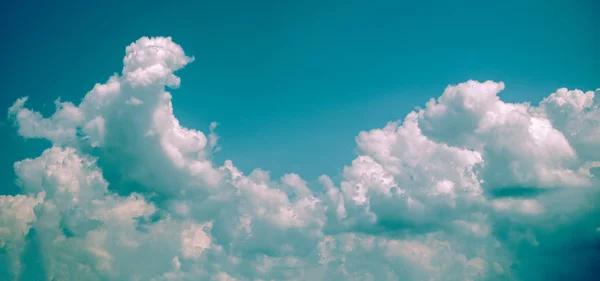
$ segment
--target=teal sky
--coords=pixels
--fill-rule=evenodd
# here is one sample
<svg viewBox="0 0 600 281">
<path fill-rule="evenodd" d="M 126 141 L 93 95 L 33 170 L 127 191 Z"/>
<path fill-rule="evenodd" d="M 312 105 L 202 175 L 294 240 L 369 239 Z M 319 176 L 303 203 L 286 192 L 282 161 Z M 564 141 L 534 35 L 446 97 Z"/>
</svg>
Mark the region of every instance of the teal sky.
<svg viewBox="0 0 600 281">
<path fill-rule="evenodd" d="M 3 93 L 0 97 L 0 105 L 6 110 L 19 96 L 30 96 L 29 106 L 48 114 L 54 111 L 53 101 L 57 95 L 66 101 L 78 102 L 95 83 L 104 82 L 116 70 L 121 69 L 125 46 L 142 36 L 170 36 L 197 60 L 177 74 L 183 79 L 181 88 L 173 91 L 175 113 L 184 125 L 207 132 L 210 121 L 217 121 L 222 151 L 216 155 L 217 163 L 229 158 L 246 173 L 256 166 L 268 170 L 277 177 L 286 172 L 295 172 L 311 181 L 324 172 L 335 177 L 354 157 L 354 137 L 362 130 L 381 127 L 388 121 L 404 117 L 414 106 L 422 106 L 430 98 L 439 96 L 446 86 L 471 79 L 505 81 L 506 89 L 501 95 L 505 101 L 537 101 L 560 87 L 594 90 L 600 81 L 600 3 L 592 0 L 556 1 L 182 1 L 170 4 L 159 1 L 6 1 L 0 4 L 0 59 Z M 6 121 L 2 127 L 2 156 L 0 163 L 3 189 L 13 190 L 13 163 L 26 157 L 35 157 L 50 144 L 35 140 L 24 141 Z"/>
</svg>

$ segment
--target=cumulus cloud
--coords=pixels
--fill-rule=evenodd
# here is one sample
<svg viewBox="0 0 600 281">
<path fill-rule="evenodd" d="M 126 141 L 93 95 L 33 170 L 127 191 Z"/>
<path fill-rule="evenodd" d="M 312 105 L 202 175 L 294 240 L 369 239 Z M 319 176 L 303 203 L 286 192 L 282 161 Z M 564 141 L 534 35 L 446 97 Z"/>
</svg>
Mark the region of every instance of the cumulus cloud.
<svg viewBox="0 0 600 281">
<path fill-rule="evenodd" d="M 565 276 L 584 280 L 600 255 L 597 229 L 600 225 L 598 181 L 600 162 L 600 113 L 598 92 L 560 89 L 537 104 L 503 102 L 499 96 L 504 83 L 469 81 L 447 87 L 437 99 L 380 129 L 361 132 L 356 139 L 359 155 L 344 169 L 339 183 L 324 175 L 319 178 L 322 192 L 311 189 L 300 175 L 292 173 L 273 180 L 267 171 L 256 169 L 246 176 L 230 161 L 215 164 L 211 155 L 220 149 L 214 122 L 207 133 L 181 126 L 173 111 L 169 89 L 181 86 L 175 72 L 194 60 L 169 38 L 142 38 L 126 47 L 121 74 L 114 74 L 104 83 L 94 85 L 78 105 L 57 100 L 55 114 L 47 117 L 26 107 L 26 97 L 17 100 L 7 113 L 22 137 L 48 139 L 53 145 L 36 158 L 19 161 L 14 166 L 21 194 L 0 196 L 0 247 L 3 257 L 0 278 L 21 281 L 25 274 L 37 269 L 43 280 L 560 280 Z"/>
</svg>

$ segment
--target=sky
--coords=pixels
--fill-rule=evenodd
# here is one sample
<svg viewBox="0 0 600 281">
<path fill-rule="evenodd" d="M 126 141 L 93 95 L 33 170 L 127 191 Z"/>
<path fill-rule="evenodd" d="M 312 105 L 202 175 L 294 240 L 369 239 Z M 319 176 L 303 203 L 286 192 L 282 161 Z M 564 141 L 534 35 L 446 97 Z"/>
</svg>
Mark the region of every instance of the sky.
<svg viewBox="0 0 600 281">
<path fill-rule="evenodd" d="M 124 46 L 142 36 L 172 36 L 197 62 L 179 73 L 184 83 L 177 92 L 175 108 L 183 125 L 207 129 L 210 122 L 218 121 L 223 151 L 215 157 L 221 162 L 230 158 L 246 172 L 260 166 L 279 176 L 292 170 L 312 180 L 324 173 L 335 174 L 354 157 L 354 137 L 362 130 L 383 126 L 389 121 L 401 118 L 416 106 L 423 106 L 428 99 L 439 95 L 446 86 L 470 79 L 504 81 L 507 86 L 501 97 L 509 101 L 537 101 L 560 87 L 594 90 L 597 86 L 600 64 L 598 25 L 598 3 L 594 1 L 495 1 L 482 5 L 480 1 L 430 2 L 381 1 L 261 1 L 250 3 L 243 1 L 185 1 L 170 5 L 157 1 L 94 2 L 58 1 L 44 3 L 12 1 L 3 4 L 1 31 L 7 42 L 1 45 L 4 92 L 0 102 L 6 109 L 16 98 L 27 95 L 50 113 L 58 95 L 65 101 L 78 101 L 90 88 L 120 67 Z M 2 173 L 12 173 L 12 163 L 28 155 L 21 149 L 10 149 L 10 160 L 1 163 Z M 24 145 L 19 138 L 7 138 L 4 148 Z M 313 162 L 312 153 L 323 156 L 321 161 Z"/>
<path fill-rule="evenodd" d="M 448 278 L 455 280 L 555 280 L 578 268 L 578 278 L 588 278 L 600 243 L 594 232 L 600 227 L 597 192 L 598 138 L 600 67 L 600 5 L 595 1 L 420 1 L 171 1 L 93 1 L 15 1 L 0 4 L 0 57 L 3 91 L 0 103 L 7 113 L 1 124 L 0 194 L 1 228 L 12 230 L 0 238 L 0 273 L 18 280 L 82 280 L 210 280 L 292 280 L 418 280 Z M 134 263 L 152 250 L 166 254 L 152 263 Z M 529 268 L 564 264 L 548 274 Z M 568 262 L 547 254 L 574 252 Z M 564 233 L 577 230 L 579 240 L 565 238 Z M 371 257 L 377 265 L 361 260 L 362 255 Z M 560 228 L 548 223 L 560 217 Z M 181 237 L 162 244 L 167 237 Z"/>
</svg>

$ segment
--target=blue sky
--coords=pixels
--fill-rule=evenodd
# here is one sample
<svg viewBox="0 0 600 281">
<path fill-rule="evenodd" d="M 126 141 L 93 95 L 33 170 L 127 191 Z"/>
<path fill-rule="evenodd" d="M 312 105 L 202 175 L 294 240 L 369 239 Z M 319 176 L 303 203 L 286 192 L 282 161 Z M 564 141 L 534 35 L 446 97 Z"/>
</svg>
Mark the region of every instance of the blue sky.
<svg viewBox="0 0 600 281">
<path fill-rule="evenodd" d="M 93 84 L 101 82 L 122 65 L 123 46 L 142 36 L 170 36 L 197 60 L 179 74 L 183 81 L 181 88 L 175 91 L 175 110 L 182 124 L 204 130 L 212 120 L 219 122 L 222 149 L 216 160 L 232 159 L 244 172 L 260 166 L 277 176 L 293 171 L 311 180 L 323 173 L 335 175 L 353 159 L 354 138 L 359 131 L 383 126 L 388 121 L 400 119 L 416 106 L 423 106 L 428 99 L 439 95 L 448 84 L 455 84 L 470 79 L 504 81 L 507 86 L 501 97 L 509 101 L 537 101 L 560 87 L 594 89 L 600 76 L 600 61 L 598 28 L 600 24 L 597 1 L 493 1 L 487 4 L 476 1 L 252 1 L 184 1 L 171 5 L 156 1 L 95 2 L 65 1 L 40 3 L 13 1 L 2 4 L 1 30 L 5 43 L 0 46 L 4 91 L 0 103 L 6 109 L 19 97 L 29 95 L 32 103 L 47 106 L 41 111 L 52 112 L 54 99 L 59 96 L 65 101 L 79 101 Z M 35 141 L 25 143 L 9 129 L 4 128 L 3 147 L 10 148 L 0 166 L 2 174 L 12 174 L 12 162 L 29 156 L 26 147 L 33 146 Z M 320 160 L 315 162 L 314 155 L 320 155 Z"/>
<path fill-rule="evenodd" d="M 590 280 L 597 266 L 600 225 L 600 51 L 600 3 L 593 1 L 250 1 L 13 1 L 0 4 L 0 75 L 4 93 L 0 97 L 6 118 L 0 122 L 0 279 L 29 280 L 254 280 L 470 280 Z M 208 128 L 213 121 L 219 122 L 215 135 Z M 221 149 L 213 154 L 215 136 Z"/>
</svg>

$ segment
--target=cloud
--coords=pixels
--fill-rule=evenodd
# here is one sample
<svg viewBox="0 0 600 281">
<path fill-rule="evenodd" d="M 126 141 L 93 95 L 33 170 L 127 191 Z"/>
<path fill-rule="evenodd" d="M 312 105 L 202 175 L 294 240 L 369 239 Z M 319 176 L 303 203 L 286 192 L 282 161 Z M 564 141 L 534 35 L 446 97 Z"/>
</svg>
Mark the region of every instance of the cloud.
<svg viewBox="0 0 600 281">
<path fill-rule="evenodd" d="M 0 196 L 0 243 L 7 271 L 0 271 L 5 280 L 19 280 L 34 263 L 29 253 L 43 262 L 38 271 L 48 280 L 559 280 L 569 273 L 572 278 L 585 280 L 599 254 L 598 169 L 600 162 L 598 130 L 600 126 L 599 92 L 559 89 L 535 106 L 528 103 L 505 103 L 497 94 L 504 89 L 504 83 L 469 81 L 448 87 L 438 99 L 433 99 L 401 120 L 390 122 L 383 128 L 362 132 L 355 138 L 359 154 L 343 171 L 341 181 L 335 182 L 325 175 L 318 178 L 323 191 L 314 191 L 299 174 L 288 173 L 280 179 L 272 179 L 267 171 L 257 169 L 245 176 L 229 160 L 221 165 L 213 162 L 211 155 L 219 150 L 216 123 L 211 123 L 208 134 L 181 126 L 173 112 L 171 96 L 167 89 L 181 86 L 175 72 L 194 60 L 169 38 L 141 38 L 127 47 L 122 72 L 111 76 L 105 83 L 94 85 L 78 105 L 57 100 L 55 113 L 47 118 L 26 106 L 27 97 L 17 100 L 7 113 L 22 137 L 49 139 L 53 145 L 36 158 L 19 161 L 14 166 L 21 194 Z"/>
</svg>

